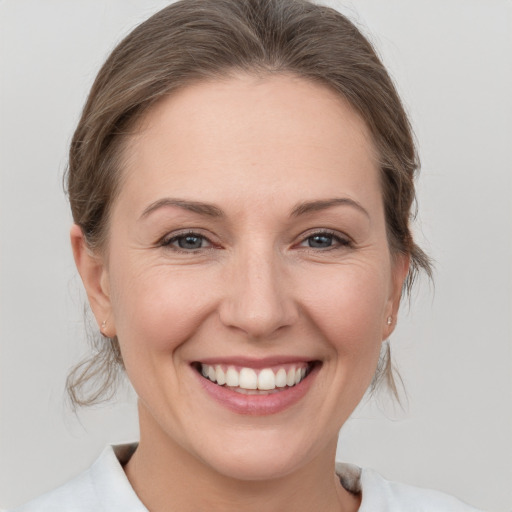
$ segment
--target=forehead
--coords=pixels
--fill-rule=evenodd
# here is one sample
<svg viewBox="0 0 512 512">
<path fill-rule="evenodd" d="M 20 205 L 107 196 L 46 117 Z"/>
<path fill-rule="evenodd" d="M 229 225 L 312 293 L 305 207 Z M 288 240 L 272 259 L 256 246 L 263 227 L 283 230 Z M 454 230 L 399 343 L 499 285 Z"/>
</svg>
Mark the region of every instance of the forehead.
<svg viewBox="0 0 512 512">
<path fill-rule="evenodd" d="M 194 84 L 172 94 L 158 103 L 143 120 L 137 133 L 130 138 L 126 146 L 124 176 L 121 196 L 128 196 L 132 204 L 152 202 L 159 195 L 177 196 L 213 202 L 226 196 L 243 200 L 273 191 L 286 195 L 296 193 L 332 196 L 334 191 L 348 195 L 370 196 L 380 192 L 376 154 L 370 133 L 365 123 L 345 99 L 326 86 L 297 77 L 284 75 L 260 77 L 241 75 L 221 80 Z"/>
</svg>

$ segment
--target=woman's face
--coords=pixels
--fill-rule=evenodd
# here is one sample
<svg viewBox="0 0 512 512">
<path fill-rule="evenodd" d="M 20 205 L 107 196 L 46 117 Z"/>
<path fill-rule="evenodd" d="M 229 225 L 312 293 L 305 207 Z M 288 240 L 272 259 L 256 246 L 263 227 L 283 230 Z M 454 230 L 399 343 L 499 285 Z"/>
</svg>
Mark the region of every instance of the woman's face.
<svg viewBox="0 0 512 512">
<path fill-rule="evenodd" d="M 141 443 L 158 442 L 163 454 L 166 444 L 222 474 L 244 479 L 261 479 L 285 475 L 316 459 L 333 457 L 338 431 L 360 400 L 372 378 L 378 360 L 381 343 L 393 330 L 386 319 L 396 314 L 407 261 L 390 257 L 375 151 L 366 125 L 346 102 L 326 87 L 286 75 L 263 78 L 241 75 L 229 79 L 190 86 L 166 98 L 147 115 L 139 133 L 128 140 L 122 186 L 111 213 L 108 247 L 86 283 L 98 323 L 107 320 L 106 334 L 118 336 L 128 375 L 140 399 Z"/>
</svg>

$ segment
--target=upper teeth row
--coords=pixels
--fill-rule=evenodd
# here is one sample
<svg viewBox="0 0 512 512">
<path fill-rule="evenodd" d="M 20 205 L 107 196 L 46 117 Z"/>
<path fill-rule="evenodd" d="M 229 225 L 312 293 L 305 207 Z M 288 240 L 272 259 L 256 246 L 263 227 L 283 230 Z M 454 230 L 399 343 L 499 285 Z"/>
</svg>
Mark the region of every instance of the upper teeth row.
<svg viewBox="0 0 512 512">
<path fill-rule="evenodd" d="M 303 365 L 291 365 L 287 371 L 285 368 L 280 368 L 275 372 L 270 368 L 261 369 L 258 374 L 254 369 L 245 367 L 238 370 L 231 366 L 224 370 L 220 365 L 212 365 L 202 364 L 201 369 L 202 375 L 218 385 L 226 385 L 232 387 L 238 387 L 250 390 L 271 390 L 277 388 L 283 388 L 287 386 L 293 386 L 297 384 L 306 376 L 307 370 L 307 366 Z"/>
</svg>

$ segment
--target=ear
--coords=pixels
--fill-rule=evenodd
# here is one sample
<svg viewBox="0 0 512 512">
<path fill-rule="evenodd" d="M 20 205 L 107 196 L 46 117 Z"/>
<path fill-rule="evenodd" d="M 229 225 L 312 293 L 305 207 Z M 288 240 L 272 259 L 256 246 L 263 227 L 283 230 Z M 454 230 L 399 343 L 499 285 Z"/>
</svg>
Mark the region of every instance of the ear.
<svg viewBox="0 0 512 512">
<path fill-rule="evenodd" d="M 100 330 L 102 334 L 108 337 L 113 337 L 116 335 L 113 320 L 110 296 L 108 271 L 103 256 L 92 251 L 88 246 L 81 228 L 74 223 L 70 231 L 71 244 L 75 263 L 85 288 L 91 308 L 95 317 Z"/>
<path fill-rule="evenodd" d="M 392 257 L 392 271 L 390 287 L 390 293 L 385 312 L 383 336 L 382 339 L 387 339 L 395 329 L 402 293 L 404 283 L 409 271 L 410 261 L 410 254 L 397 254 Z"/>
</svg>

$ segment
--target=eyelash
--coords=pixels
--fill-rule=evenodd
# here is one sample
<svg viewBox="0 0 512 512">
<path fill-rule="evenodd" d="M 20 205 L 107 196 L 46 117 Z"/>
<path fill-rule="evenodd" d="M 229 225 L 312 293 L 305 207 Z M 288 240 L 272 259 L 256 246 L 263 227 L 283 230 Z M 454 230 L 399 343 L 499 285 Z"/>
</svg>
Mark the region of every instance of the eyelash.
<svg viewBox="0 0 512 512">
<path fill-rule="evenodd" d="M 160 246 L 169 248 L 176 252 L 185 254 L 196 253 L 208 250 L 215 248 L 215 244 L 206 236 L 194 231 L 188 231 L 186 232 L 178 233 L 169 238 L 165 236 L 159 243 Z M 302 247 L 308 250 L 319 251 L 327 251 L 339 249 L 345 247 L 353 247 L 353 242 L 347 237 L 342 236 L 333 230 L 323 230 L 310 233 L 300 241 L 299 247 Z M 198 238 L 210 245 L 207 247 L 203 247 L 188 249 L 180 248 L 171 244 L 188 237 Z M 330 238 L 337 244 L 323 248 L 319 247 L 303 246 L 302 244 L 315 237 L 323 237 Z"/>
<path fill-rule="evenodd" d="M 310 233 L 301 241 L 300 245 L 301 245 L 314 237 L 326 237 L 331 238 L 333 242 L 336 242 L 336 244 L 325 248 L 316 248 L 309 246 L 304 247 L 310 250 L 326 251 L 339 249 L 345 247 L 353 247 L 353 243 L 351 239 L 338 233 L 334 231 L 324 229 L 324 230 L 317 231 Z"/>
<path fill-rule="evenodd" d="M 169 238 L 167 236 L 162 239 L 159 243 L 160 246 L 168 248 L 179 253 L 189 254 L 207 250 L 212 249 L 215 245 L 212 241 L 205 236 L 195 231 L 188 231 L 176 234 Z M 211 246 L 207 247 L 202 247 L 195 249 L 186 249 L 171 245 L 175 242 L 177 242 L 188 237 L 192 237 L 202 239 L 200 240 L 205 241 Z"/>
</svg>

